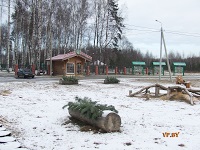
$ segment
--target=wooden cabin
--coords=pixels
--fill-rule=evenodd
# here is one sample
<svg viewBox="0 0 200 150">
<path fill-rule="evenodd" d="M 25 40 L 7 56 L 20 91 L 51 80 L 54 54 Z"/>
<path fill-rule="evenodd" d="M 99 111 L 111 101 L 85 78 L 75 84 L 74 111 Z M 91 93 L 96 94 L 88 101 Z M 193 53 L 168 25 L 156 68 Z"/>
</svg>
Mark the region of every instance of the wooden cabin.
<svg viewBox="0 0 200 150">
<path fill-rule="evenodd" d="M 50 58 L 45 61 L 47 61 L 48 69 L 48 74 L 50 74 L 50 61 L 52 61 L 52 69 L 53 75 L 73 76 L 83 75 L 84 71 L 84 67 L 85 63 L 90 62 L 92 61 L 92 57 L 82 52 L 76 53 L 78 52 L 73 51 L 66 54 L 60 54 L 51 58 L 50 60 Z"/>
</svg>

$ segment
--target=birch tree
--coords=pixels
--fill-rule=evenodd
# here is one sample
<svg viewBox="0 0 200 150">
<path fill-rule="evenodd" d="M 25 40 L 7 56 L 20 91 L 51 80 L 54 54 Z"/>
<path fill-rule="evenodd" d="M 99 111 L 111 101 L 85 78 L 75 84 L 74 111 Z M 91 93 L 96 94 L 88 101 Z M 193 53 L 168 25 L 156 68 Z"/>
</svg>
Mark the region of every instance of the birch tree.
<svg viewBox="0 0 200 150">
<path fill-rule="evenodd" d="M 7 37 L 7 70 L 9 73 L 10 61 L 10 0 L 8 0 L 8 24 Z"/>
<path fill-rule="evenodd" d="M 38 46 L 37 55 L 37 61 L 36 59 L 37 63 L 37 75 L 40 75 L 40 60 L 41 56 L 40 58 L 41 50 L 42 38 L 41 33 L 42 35 L 41 31 L 42 33 L 42 14 L 41 16 L 42 8 L 42 4 L 41 6 L 42 0 L 38 0 L 38 10 L 37 8 L 38 12 L 38 40 L 37 38 L 38 42 Z"/>
</svg>

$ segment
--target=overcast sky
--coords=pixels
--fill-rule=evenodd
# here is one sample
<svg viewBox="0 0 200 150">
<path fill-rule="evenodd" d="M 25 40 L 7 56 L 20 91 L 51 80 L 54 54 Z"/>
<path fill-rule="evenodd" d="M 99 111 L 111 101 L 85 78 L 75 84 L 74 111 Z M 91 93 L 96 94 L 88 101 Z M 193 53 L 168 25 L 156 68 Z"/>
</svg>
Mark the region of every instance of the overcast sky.
<svg viewBox="0 0 200 150">
<path fill-rule="evenodd" d="M 146 53 L 146 51 L 152 52 L 153 56 L 160 56 L 160 30 L 161 24 L 154 20 L 159 20 L 162 24 L 164 31 L 165 29 L 164 36 L 168 53 L 171 51 L 175 52 L 179 52 L 183 56 L 190 56 L 195 55 L 200 56 L 200 0 L 119 0 L 119 7 L 123 10 L 123 14 L 125 17 L 126 31 L 125 35 L 128 37 L 129 41 L 133 44 L 134 48 L 140 49 L 142 52 Z"/>
</svg>

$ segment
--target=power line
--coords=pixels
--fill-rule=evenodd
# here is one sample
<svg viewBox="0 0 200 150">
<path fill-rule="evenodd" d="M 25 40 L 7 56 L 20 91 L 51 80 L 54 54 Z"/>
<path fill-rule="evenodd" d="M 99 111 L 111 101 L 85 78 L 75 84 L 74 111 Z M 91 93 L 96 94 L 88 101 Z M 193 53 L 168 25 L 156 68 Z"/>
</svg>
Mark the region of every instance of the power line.
<svg viewBox="0 0 200 150">
<path fill-rule="evenodd" d="M 139 28 L 143 28 L 152 30 L 156 30 L 158 29 L 152 28 L 141 26 L 133 25 L 125 24 L 125 26 L 128 25 L 126 26 L 131 26 Z"/>
<path fill-rule="evenodd" d="M 190 33 L 178 32 L 170 31 L 166 30 L 165 32 L 167 33 L 180 35 L 189 36 L 196 37 L 200 37 L 200 34 L 196 33 Z"/>
<path fill-rule="evenodd" d="M 144 31 L 148 31 L 155 32 L 159 32 L 161 30 L 152 30 L 144 29 L 146 30 L 142 29 L 132 28 L 124 28 L 127 30 L 131 30 Z"/>
<path fill-rule="evenodd" d="M 125 28 L 128 30 L 132 30 L 143 31 L 146 32 L 144 31 L 153 32 L 158 32 L 161 30 L 158 31 L 157 29 L 153 28 L 146 27 L 142 26 L 139 26 L 126 24 L 124 25 L 136 27 L 137 28 Z M 198 33 L 193 33 L 185 32 L 177 31 L 163 30 L 164 32 L 178 35 L 189 36 L 196 37 L 200 37 L 200 34 Z M 141 29 L 136 29 L 138 28 L 143 28 Z"/>
<path fill-rule="evenodd" d="M 142 32 L 138 33 L 126 33 L 128 34 L 123 33 L 126 35 L 138 35 L 151 34 L 153 32 L 151 31 L 147 31 L 149 32 L 141 33 Z M 159 30 L 158 32 L 160 32 Z"/>
</svg>

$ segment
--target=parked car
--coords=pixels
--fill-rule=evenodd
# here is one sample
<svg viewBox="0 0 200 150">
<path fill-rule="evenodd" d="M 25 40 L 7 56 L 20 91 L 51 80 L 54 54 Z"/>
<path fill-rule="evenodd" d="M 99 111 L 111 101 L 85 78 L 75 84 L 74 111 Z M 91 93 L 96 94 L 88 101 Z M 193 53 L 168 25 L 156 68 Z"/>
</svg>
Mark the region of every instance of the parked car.
<svg viewBox="0 0 200 150">
<path fill-rule="evenodd" d="M 17 73 L 17 77 L 30 78 L 28 77 L 34 78 L 35 75 L 32 73 L 31 69 L 24 68 L 26 69 L 19 69 Z"/>
<path fill-rule="evenodd" d="M 40 72 L 40 73 L 45 74 L 46 71 L 41 69 Z"/>
</svg>

